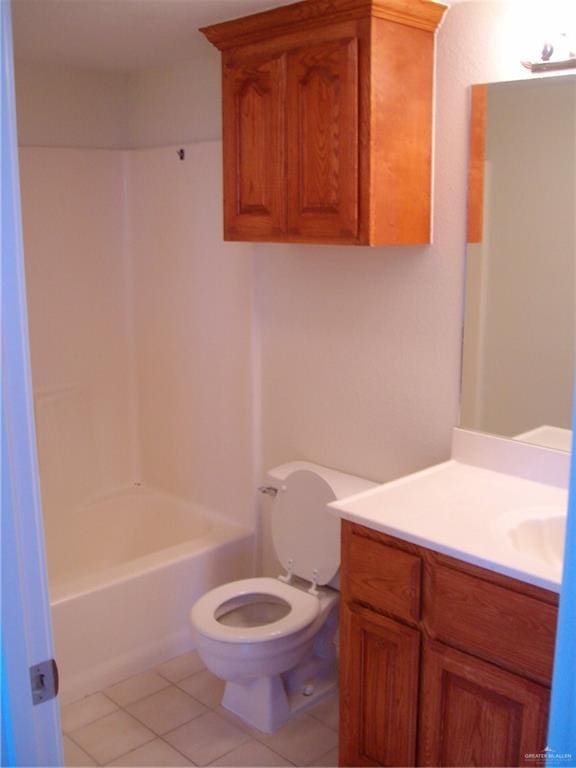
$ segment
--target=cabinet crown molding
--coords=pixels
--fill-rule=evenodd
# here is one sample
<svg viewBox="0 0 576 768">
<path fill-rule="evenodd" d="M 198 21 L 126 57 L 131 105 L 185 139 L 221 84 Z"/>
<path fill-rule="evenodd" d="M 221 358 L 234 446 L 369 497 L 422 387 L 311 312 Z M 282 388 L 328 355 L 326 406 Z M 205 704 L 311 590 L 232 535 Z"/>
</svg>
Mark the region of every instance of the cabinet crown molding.
<svg viewBox="0 0 576 768">
<path fill-rule="evenodd" d="M 279 36 L 301 30 L 304 24 L 310 28 L 334 23 L 373 17 L 433 32 L 439 25 L 448 6 L 431 0 L 305 0 L 297 3 L 272 9 L 238 19 L 228 21 L 205 27 L 200 30 L 215 47 L 222 51 L 237 47 L 259 42 L 273 36 Z"/>
</svg>

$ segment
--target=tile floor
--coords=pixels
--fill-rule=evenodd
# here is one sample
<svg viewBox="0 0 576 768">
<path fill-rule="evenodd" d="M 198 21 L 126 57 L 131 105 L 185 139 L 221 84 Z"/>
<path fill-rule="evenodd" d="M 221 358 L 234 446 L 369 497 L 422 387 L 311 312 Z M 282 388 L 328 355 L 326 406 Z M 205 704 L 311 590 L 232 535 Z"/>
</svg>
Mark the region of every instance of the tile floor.
<svg viewBox="0 0 576 768">
<path fill-rule="evenodd" d="M 337 695 L 327 699 L 291 721 L 274 734 L 264 734 L 248 726 L 219 706 L 224 684 L 206 670 L 196 653 L 192 652 L 175 658 L 154 669 L 135 676 L 62 708 L 62 723 L 66 766 L 230 766 L 255 768 L 259 766 L 338 766 L 338 706 Z"/>
</svg>

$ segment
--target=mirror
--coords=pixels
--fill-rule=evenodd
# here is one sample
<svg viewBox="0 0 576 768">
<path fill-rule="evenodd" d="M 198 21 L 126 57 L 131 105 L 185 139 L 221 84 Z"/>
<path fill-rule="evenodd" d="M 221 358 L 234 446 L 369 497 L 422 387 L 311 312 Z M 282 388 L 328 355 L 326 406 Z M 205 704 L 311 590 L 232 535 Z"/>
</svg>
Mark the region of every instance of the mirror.
<svg viewBox="0 0 576 768">
<path fill-rule="evenodd" d="M 576 75 L 565 76 L 473 86 L 472 93 L 468 213 L 468 237 L 461 402 L 461 427 L 506 436 L 570 451 L 571 436 L 575 330 L 576 193 Z"/>
</svg>

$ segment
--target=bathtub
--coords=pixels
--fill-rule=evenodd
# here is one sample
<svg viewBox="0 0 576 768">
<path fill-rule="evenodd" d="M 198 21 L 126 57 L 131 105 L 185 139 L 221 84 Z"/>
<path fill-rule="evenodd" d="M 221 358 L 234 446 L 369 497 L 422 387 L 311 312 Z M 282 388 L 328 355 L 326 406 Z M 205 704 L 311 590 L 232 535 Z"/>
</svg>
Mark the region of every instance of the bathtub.
<svg viewBox="0 0 576 768">
<path fill-rule="evenodd" d="M 77 510 L 46 516 L 45 530 L 55 648 L 61 683 L 61 700 L 63 704 L 98 690 L 192 648 L 188 624 L 188 613 L 192 603 L 207 590 L 228 581 L 253 575 L 254 533 L 246 529 L 234 526 L 190 503 L 149 488 L 135 487 L 109 495 Z"/>
</svg>

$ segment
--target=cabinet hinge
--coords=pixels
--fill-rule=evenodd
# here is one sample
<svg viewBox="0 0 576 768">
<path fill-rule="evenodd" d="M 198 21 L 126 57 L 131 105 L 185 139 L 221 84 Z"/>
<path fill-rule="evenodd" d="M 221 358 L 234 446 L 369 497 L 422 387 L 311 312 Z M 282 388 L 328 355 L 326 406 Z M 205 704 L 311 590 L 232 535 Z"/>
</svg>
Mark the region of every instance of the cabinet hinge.
<svg viewBox="0 0 576 768">
<path fill-rule="evenodd" d="M 55 659 L 50 659 L 29 668 L 33 705 L 39 704 L 49 700 L 57 696 L 59 688 L 59 674 L 57 665 Z"/>
</svg>

